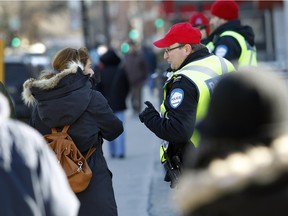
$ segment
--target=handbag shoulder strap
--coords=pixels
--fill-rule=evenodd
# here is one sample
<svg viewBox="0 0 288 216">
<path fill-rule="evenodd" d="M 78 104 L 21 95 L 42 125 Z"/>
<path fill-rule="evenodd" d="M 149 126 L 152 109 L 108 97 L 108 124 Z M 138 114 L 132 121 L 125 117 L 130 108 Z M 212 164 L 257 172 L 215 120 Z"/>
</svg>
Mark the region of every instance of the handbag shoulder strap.
<svg viewBox="0 0 288 216">
<path fill-rule="evenodd" d="M 70 126 L 71 125 L 65 125 L 62 130 L 62 132 L 67 133 Z"/>
<path fill-rule="evenodd" d="M 93 154 L 96 149 L 93 145 L 92 148 L 91 146 L 87 153 L 85 157 L 86 160 Z"/>
</svg>

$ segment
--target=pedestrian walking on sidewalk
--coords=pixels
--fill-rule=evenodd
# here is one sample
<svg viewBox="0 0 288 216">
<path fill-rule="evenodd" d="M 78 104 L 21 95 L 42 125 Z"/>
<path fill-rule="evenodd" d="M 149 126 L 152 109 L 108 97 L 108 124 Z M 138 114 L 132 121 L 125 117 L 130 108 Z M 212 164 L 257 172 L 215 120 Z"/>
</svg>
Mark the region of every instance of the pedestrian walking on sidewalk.
<svg viewBox="0 0 288 216">
<path fill-rule="evenodd" d="M 134 41 L 130 40 L 128 41 L 129 47 L 129 51 L 124 56 L 125 61 L 124 62 L 124 67 L 129 81 L 130 89 L 131 102 L 134 113 L 138 115 L 141 110 L 142 100 L 142 89 L 146 82 L 148 74 L 148 67 L 143 52 L 139 49 L 137 45 Z"/>
<path fill-rule="evenodd" d="M 117 54 L 114 49 L 110 48 L 100 58 L 101 67 L 99 67 L 99 74 L 100 72 L 101 81 L 96 87 L 97 90 L 101 92 L 106 99 L 107 99 L 110 106 L 115 114 L 124 124 L 125 122 L 125 111 L 127 108 L 126 103 L 126 99 L 128 95 L 129 91 L 129 82 L 121 58 Z M 125 158 L 126 149 L 125 148 L 125 130 L 123 133 L 114 140 L 108 142 L 110 156 L 113 158 Z"/>
<path fill-rule="evenodd" d="M 160 146 L 161 162 L 164 166 L 166 171 L 165 181 L 171 182 L 170 186 L 174 187 L 177 182 L 178 174 L 170 170 L 180 170 L 183 163 L 183 157 L 187 147 L 192 146 L 197 147 L 199 139 L 199 133 L 194 129 L 195 123 L 201 120 L 205 115 L 214 85 L 221 77 L 221 75 L 231 72 L 235 70 L 231 62 L 227 60 L 209 53 L 208 49 L 200 43 L 201 37 L 200 30 L 191 26 L 188 21 L 183 23 L 178 23 L 172 26 L 163 38 L 153 43 L 156 47 L 164 49 L 164 58 L 170 65 L 168 72 L 169 76 L 164 85 L 164 99 L 160 107 L 161 115 L 159 113 L 149 101 L 145 102 L 147 106 L 139 115 L 140 121 L 144 123 L 155 135 L 164 140 L 163 144 Z"/>
<path fill-rule="evenodd" d="M 89 79 L 93 75 L 93 71 L 91 67 L 91 61 L 86 48 L 75 49 L 73 48 L 64 48 L 57 53 L 52 61 L 53 71 L 44 72 L 38 79 L 29 79 L 24 84 L 23 96 L 25 103 L 29 105 L 34 104 L 35 108 L 32 114 L 30 123 L 35 128 L 43 135 L 51 133 L 51 128 L 61 129 L 66 125 L 70 125 L 68 133 L 71 137 L 82 154 L 85 155 L 93 145 L 97 150 L 89 157 L 87 162 L 92 171 L 93 176 L 86 190 L 76 194 L 81 203 L 79 216 L 91 216 L 96 214 L 103 216 L 117 216 L 117 208 L 112 183 L 112 174 L 108 168 L 102 149 L 103 139 L 110 141 L 113 140 L 123 132 L 123 127 L 122 123 L 115 115 L 102 94 L 98 91 L 92 89 L 92 84 Z"/>
</svg>

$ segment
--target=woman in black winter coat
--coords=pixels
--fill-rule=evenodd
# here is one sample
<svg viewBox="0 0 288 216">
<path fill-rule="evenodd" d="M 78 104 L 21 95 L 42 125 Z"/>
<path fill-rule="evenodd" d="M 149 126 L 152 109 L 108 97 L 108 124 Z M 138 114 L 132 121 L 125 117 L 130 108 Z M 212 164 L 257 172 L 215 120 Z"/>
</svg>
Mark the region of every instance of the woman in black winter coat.
<svg viewBox="0 0 288 216">
<path fill-rule="evenodd" d="M 117 208 L 112 183 L 112 174 L 108 168 L 106 161 L 103 155 L 102 147 L 103 139 L 112 140 L 119 136 L 123 131 L 123 127 L 122 123 L 114 114 L 103 95 L 99 92 L 92 89 L 91 83 L 89 79 L 94 73 L 91 67 L 91 62 L 86 48 L 74 49 L 70 48 L 66 48 L 59 51 L 54 58 L 52 64 L 54 72 L 45 72 L 36 80 L 32 78 L 28 80 L 24 83 L 23 99 L 27 105 L 36 105 L 30 121 L 31 126 L 35 128 L 43 135 L 50 133 L 53 126 L 60 129 L 65 125 L 71 125 L 68 132 L 83 155 L 85 155 L 91 146 L 95 146 L 96 150 L 88 160 L 88 163 L 93 173 L 92 179 L 86 190 L 76 194 L 81 203 L 79 215 L 87 216 L 91 215 L 112 216 L 117 216 Z M 53 172 L 50 177 L 53 178 Z"/>
</svg>

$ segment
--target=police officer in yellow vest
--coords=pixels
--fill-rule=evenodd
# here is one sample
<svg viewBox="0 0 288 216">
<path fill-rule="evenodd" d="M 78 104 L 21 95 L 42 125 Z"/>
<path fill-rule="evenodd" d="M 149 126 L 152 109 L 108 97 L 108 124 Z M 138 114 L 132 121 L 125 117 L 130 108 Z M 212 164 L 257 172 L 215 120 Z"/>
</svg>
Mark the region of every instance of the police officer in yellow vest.
<svg viewBox="0 0 288 216">
<path fill-rule="evenodd" d="M 235 67 L 246 66 L 257 66 L 257 54 L 254 39 L 254 32 L 250 26 L 242 26 L 239 17 L 239 8 L 236 2 L 232 0 L 216 0 L 212 5 L 210 11 L 211 15 L 210 22 L 210 26 L 213 32 L 209 36 L 206 41 L 206 45 L 210 51 L 218 56 L 224 57 L 233 63 Z"/>
<path fill-rule="evenodd" d="M 194 129 L 195 124 L 205 116 L 207 107 L 214 85 L 221 76 L 235 70 L 234 66 L 227 60 L 210 53 L 204 45 L 200 43 L 201 37 L 200 30 L 191 26 L 189 22 L 174 24 L 163 38 L 153 43 L 156 47 L 165 49 L 164 54 L 164 58 L 170 65 L 168 71 L 170 75 L 164 85 L 164 99 L 161 108 L 161 115 L 148 100 L 144 103 L 148 106 L 139 114 L 140 121 L 144 123 L 155 135 L 164 140 L 164 144 L 160 146 L 161 154 L 161 161 L 165 167 L 166 161 L 171 162 L 172 166 L 175 168 L 182 164 L 185 150 L 188 145 L 197 147 L 199 136 Z M 172 181 L 172 177 L 166 168 L 166 174 L 165 181 Z M 172 183 L 170 186 L 175 187 Z"/>
</svg>

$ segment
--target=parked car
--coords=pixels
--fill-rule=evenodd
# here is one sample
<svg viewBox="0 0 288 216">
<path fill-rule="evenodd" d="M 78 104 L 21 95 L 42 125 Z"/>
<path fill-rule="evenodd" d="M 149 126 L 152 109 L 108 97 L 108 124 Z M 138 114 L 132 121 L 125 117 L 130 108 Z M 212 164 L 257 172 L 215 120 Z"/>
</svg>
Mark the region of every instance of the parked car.
<svg viewBox="0 0 288 216">
<path fill-rule="evenodd" d="M 14 104 L 17 117 L 20 120 L 26 121 L 30 118 L 32 110 L 25 105 L 22 100 L 21 95 L 23 88 L 23 84 L 27 79 L 32 78 L 37 78 L 39 74 L 42 70 L 50 68 L 50 60 L 47 56 L 40 54 L 25 54 L 20 56 L 15 55 L 11 56 L 6 56 L 4 61 L 5 83 L 6 88 L 12 99 Z"/>
</svg>

